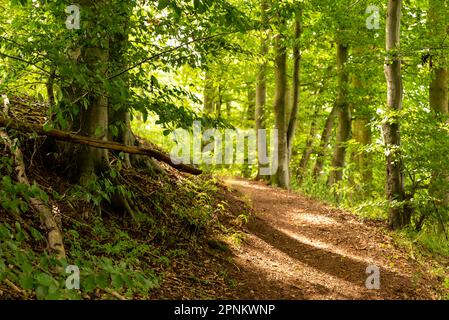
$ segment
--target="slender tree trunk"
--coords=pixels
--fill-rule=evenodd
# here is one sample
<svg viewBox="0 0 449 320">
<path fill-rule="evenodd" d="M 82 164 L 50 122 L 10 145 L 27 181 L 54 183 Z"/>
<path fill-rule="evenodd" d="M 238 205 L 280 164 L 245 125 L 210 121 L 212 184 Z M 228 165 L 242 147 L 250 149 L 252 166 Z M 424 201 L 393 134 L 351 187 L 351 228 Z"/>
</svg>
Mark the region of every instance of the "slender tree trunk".
<svg viewBox="0 0 449 320">
<path fill-rule="evenodd" d="M 221 117 L 222 113 L 223 97 L 223 88 L 221 84 L 219 84 L 218 89 L 218 98 L 216 103 L 215 110 L 217 117 Z"/>
<path fill-rule="evenodd" d="M 361 117 L 355 119 L 353 123 L 353 136 L 355 141 L 361 146 L 365 147 L 371 144 L 372 140 L 372 134 L 371 130 L 369 126 L 370 122 L 366 117 Z M 370 160 L 367 156 L 365 150 L 354 155 L 354 159 L 358 168 L 361 172 L 363 180 L 368 182 L 372 177 L 372 172 L 371 167 Z"/>
<path fill-rule="evenodd" d="M 115 137 L 110 130 L 109 140 L 118 142 L 128 146 L 133 146 L 137 143 L 131 128 L 131 120 L 128 99 L 129 101 L 129 75 L 126 73 L 118 78 L 114 79 L 114 85 L 116 89 L 117 95 L 110 99 L 109 104 L 109 125 L 114 125 L 117 129 L 117 133 Z M 129 33 L 129 21 L 131 13 L 131 7 L 128 5 L 123 5 L 123 12 L 120 12 L 118 23 L 124 28 L 112 35 L 109 42 L 110 54 L 110 65 L 115 75 L 128 67 L 128 63 L 126 59 L 126 53 L 129 43 L 128 37 Z M 125 167 L 131 167 L 131 162 L 129 153 L 124 155 Z M 123 92 L 127 93 L 125 97 L 121 96 Z"/>
<path fill-rule="evenodd" d="M 288 189 L 290 185 L 289 180 L 288 154 L 287 137 L 287 124 L 286 101 L 287 79 L 287 55 L 286 48 L 282 34 L 277 34 L 275 41 L 276 54 L 275 63 L 275 68 L 276 90 L 274 105 L 274 109 L 276 129 L 278 130 L 278 166 L 277 171 L 273 178 L 273 183 L 282 188 Z"/>
<path fill-rule="evenodd" d="M 293 56 L 294 64 L 293 68 L 292 93 L 292 107 L 287 132 L 287 139 L 289 162 L 290 163 L 291 159 L 293 142 L 295 135 L 297 125 L 297 121 L 299 105 L 300 83 L 300 66 L 301 60 L 300 41 L 302 30 L 301 19 L 302 21 L 302 10 L 298 9 L 295 16 L 295 33 L 293 51 Z"/>
<path fill-rule="evenodd" d="M 306 175 L 307 169 L 311 156 L 313 153 L 313 149 L 314 143 L 317 127 L 317 119 L 319 112 L 319 108 L 315 106 L 315 109 L 312 120 L 309 135 L 307 139 L 305 148 L 304 148 L 302 156 L 299 165 L 297 173 L 297 179 L 298 183 L 302 183 L 303 180 Z"/>
<path fill-rule="evenodd" d="M 227 100 L 225 102 L 226 117 L 229 121 L 231 118 L 231 101 Z"/>
<path fill-rule="evenodd" d="M 331 137 L 337 115 L 337 107 L 335 103 L 331 111 L 327 118 L 321 135 L 321 139 L 319 147 L 317 151 L 317 157 L 315 165 L 313 172 L 313 176 L 316 181 L 321 175 L 323 170 L 326 157 L 326 151 L 328 147 Z"/>
<path fill-rule="evenodd" d="M 254 89 L 254 87 L 252 83 L 248 83 L 247 86 L 247 113 L 245 118 L 248 120 L 255 120 L 255 103 L 256 93 Z"/>
<path fill-rule="evenodd" d="M 405 226 L 410 223 L 410 217 L 404 207 L 405 193 L 401 150 L 400 123 L 397 116 L 385 119 L 383 127 L 383 131 L 386 148 L 387 179 L 386 184 L 386 190 L 387 198 L 390 204 L 389 213 L 389 224 L 392 229 L 397 229 Z M 400 32 L 401 18 L 402 0 L 388 0 L 388 7 L 386 29 L 386 44 L 387 56 L 385 66 L 385 73 L 388 87 L 387 106 L 389 112 L 397 112 L 402 109 L 403 89 L 401 69 L 401 58 L 399 52 L 396 51 L 400 49 Z"/>
<path fill-rule="evenodd" d="M 211 116 L 214 112 L 214 85 L 213 80 L 211 76 L 211 72 L 210 70 L 206 70 L 205 74 L 204 91 L 204 101 L 203 112 Z"/>
<path fill-rule="evenodd" d="M 269 177 L 261 174 L 261 170 L 269 168 L 268 164 L 261 163 L 260 159 L 267 155 L 267 146 L 260 141 L 258 132 L 265 129 L 265 112 L 267 88 L 266 81 L 267 83 L 267 57 L 269 48 L 268 47 L 268 41 L 266 33 L 265 35 L 266 30 L 267 16 L 266 12 L 268 9 L 268 4 L 267 0 L 262 0 L 261 4 L 262 18 L 263 24 L 261 32 L 260 57 L 261 55 L 262 62 L 259 67 L 257 76 L 255 104 L 255 127 L 257 140 L 258 160 L 258 171 L 256 180 L 265 180 Z"/>
<path fill-rule="evenodd" d="M 371 161 L 365 149 L 372 141 L 372 135 L 369 118 L 362 110 L 363 106 L 356 106 L 352 104 L 351 108 L 355 112 L 356 116 L 353 122 L 353 140 L 358 143 L 359 146 L 363 147 L 363 150 L 358 150 L 351 156 L 356 166 L 356 170 L 355 171 L 360 173 L 362 181 L 358 186 L 358 193 L 361 193 L 361 189 L 365 190 L 365 187 L 368 186 L 372 179 L 372 170 Z M 365 84 L 356 74 L 351 77 L 353 78 L 352 82 L 355 94 L 362 91 Z M 364 98 L 360 97 L 359 101 L 363 104 L 369 105 L 369 100 Z M 360 54 L 360 49 L 356 51 Z"/>
<path fill-rule="evenodd" d="M 345 166 L 345 162 L 347 146 L 347 142 L 349 141 L 351 133 L 351 116 L 350 107 L 348 101 L 348 74 L 346 66 L 348 55 L 348 46 L 343 44 L 338 44 L 337 51 L 338 84 L 338 95 L 336 103 L 337 107 L 338 124 L 337 139 L 332 162 L 332 170 L 330 174 L 328 183 L 331 186 L 340 182 L 343 177 L 343 170 Z"/>
</svg>

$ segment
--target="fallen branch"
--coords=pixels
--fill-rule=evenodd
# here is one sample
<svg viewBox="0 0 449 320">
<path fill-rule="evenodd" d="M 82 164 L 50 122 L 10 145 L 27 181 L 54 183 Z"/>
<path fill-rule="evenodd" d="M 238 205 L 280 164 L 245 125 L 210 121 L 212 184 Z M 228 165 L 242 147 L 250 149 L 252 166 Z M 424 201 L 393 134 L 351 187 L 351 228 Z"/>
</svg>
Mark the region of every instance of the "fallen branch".
<svg viewBox="0 0 449 320">
<path fill-rule="evenodd" d="M 192 166 L 184 164 L 174 164 L 170 156 L 154 149 L 131 146 L 127 146 L 116 142 L 107 141 L 74 134 L 72 133 L 54 129 L 47 131 L 41 126 L 27 123 L 22 123 L 15 120 L 0 117 L 0 126 L 9 128 L 24 132 L 34 132 L 40 135 L 48 136 L 58 140 L 76 144 L 85 145 L 96 148 L 113 150 L 130 154 L 145 155 L 167 164 L 180 171 L 196 175 L 202 174 L 202 171 Z"/>
<path fill-rule="evenodd" d="M 115 298 L 119 300 L 124 301 L 129 300 L 127 299 L 123 296 L 118 293 L 118 292 L 108 289 L 104 289 L 104 291 L 111 295 Z"/>
<path fill-rule="evenodd" d="M 65 257 L 65 252 L 62 234 L 50 208 L 43 202 L 40 199 L 34 198 L 29 199 L 31 205 L 39 214 L 48 234 L 48 241 L 50 249 L 55 253 L 58 259 L 61 259 Z M 20 183 L 30 186 L 30 182 L 26 174 L 25 164 L 23 159 L 23 155 L 21 151 L 10 138 L 6 130 L 0 130 L 0 139 L 10 150 L 14 157 L 15 167 L 17 174 L 17 178 Z M 8 106 L 6 101 L 3 109 L 7 110 Z"/>
<path fill-rule="evenodd" d="M 25 295 L 25 292 L 21 289 L 8 279 L 5 279 L 4 282 L 15 291 L 20 294 L 23 295 Z"/>
</svg>

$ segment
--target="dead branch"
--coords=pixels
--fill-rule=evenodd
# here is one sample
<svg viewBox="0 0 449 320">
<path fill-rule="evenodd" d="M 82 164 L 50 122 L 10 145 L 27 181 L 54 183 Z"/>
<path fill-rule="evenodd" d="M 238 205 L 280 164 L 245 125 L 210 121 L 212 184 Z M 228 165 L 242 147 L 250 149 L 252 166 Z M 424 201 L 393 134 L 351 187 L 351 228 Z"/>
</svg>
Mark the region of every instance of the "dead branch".
<svg viewBox="0 0 449 320">
<path fill-rule="evenodd" d="M 55 252 L 58 259 L 61 259 L 65 257 L 65 251 L 62 234 L 50 208 L 38 198 L 31 198 L 30 201 L 31 206 L 38 212 L 48 234 L 48 241 L 50 249 Z M 9 148 L 12 155 L 13 155 L 16 168 L 17 178 L 20 183 L 30 186 L 30 182 L 26 174 L 26 169 L 21 150 L 17 146 L 10 138 L 6 130 L 0 129 L 0 140 Z M 4 106 L 5 112 L 9 104 L 5 101 Z"/>
<path fill-rule="evenodd" d="M 19 122 L 16 120 L 0 117 L 0 126 L 9 128 L 24 132 L 34 132 L 40 135 L 48 136 L 58 140 L 76 144 L 85 145 L 96 148 L 113 150 L 130 154 L 145 155 L 167 164 L 180 171 L 196 175 L 202 174 L 202 171 L 192 166 L 184 164 L 174 164 L 170 156 L 157 150 L 145 147 L 146 148 L 132 146 L 128 146 L 115 142 L 102 140 L 79 135 L 55 129 L 47 131 L 41 126 L 32 124 Z"/>
</svg>

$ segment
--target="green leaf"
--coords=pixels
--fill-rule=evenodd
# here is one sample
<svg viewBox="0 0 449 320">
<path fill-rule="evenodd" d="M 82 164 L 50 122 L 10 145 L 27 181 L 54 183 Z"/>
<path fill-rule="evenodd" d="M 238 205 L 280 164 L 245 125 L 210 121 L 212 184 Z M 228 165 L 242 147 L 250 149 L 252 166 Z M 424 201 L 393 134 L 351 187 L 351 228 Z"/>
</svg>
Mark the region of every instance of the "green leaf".
<svg viewBox="0 0 449 320">
<path fill-rule="evenodd" d="M 43 286 L 39 286 L 36 290 L 36 298 L 39 300 L 44 300 L 47 295 L 48 291 L 47 287 Z"/>
<path fill-rule="evenodd" d="M 37 283 L 43 286 L 49 287 L 54 284 L 55 284 L 56 280 L 52 277 L 49 275 L 45 273 L 39 273 L 36 277 L 36 279 Z"/>
<path fill-rule="evenodd" d="M 112 285 L 117 289 L 122 288 L 124 284 L 124 282 L 121 275 L 117 274 L 113 274 L 111 275 Z"/>
<path fill-rule="evenodd" d="M 84 291 L 88 293 L 93 291 L 96 287 L 95 276 L 93 275 L 89 275 L 84 277 L 83 276 L 82 288 Z"/>
<path fill-rule="evenodd" d="M 11 233 L 7 226 L 4 224 L 0 224 L 0 239 L 6 240 L 11 239 Z"/>
<path fill-rule="evenodd" d="M 29 274 L 21 274 L 19 277 L 19 283 L 22 288 L 26 290 L 30 290 L 33 289 L 34 285 L 34 281 L 33 277 Z"/>
<path fill-rule="evenodd" d="M 159 10 L 163 10 L 164 9 L 168 6 L 169 2 L 169 0 L 159 0 L 157 9 Z"/>
</svg>

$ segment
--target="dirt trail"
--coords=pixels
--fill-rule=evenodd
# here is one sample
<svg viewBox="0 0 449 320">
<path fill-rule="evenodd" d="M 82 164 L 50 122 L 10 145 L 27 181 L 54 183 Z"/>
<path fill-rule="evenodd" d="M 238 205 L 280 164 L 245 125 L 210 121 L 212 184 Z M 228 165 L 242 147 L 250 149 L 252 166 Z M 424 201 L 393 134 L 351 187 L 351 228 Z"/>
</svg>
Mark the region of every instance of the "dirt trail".
<svg viewBox="0 0 449 320">
<path fill-rule="evenodd" d="M 236 290 L 238 299 L 439 299 L 435 289 L 439 287 L 438 281 L 429 274 L 428 266 L 414 260 L 403 250 L 395 246 L 394 242 L 387 234 L 383 225 L 373 222 L 364 222 L 353 214 L 318 203 L 300 195 L 269 187 L 262 183 L 242 180 L 230 179 L 225 183 L 250 199 L 256 214 L 252 218 L 246 228 L 246 236 L 243 246 L 233 248 L 234 264 L 232 275 L 238 282 Z M 366 269 L 370 264 L 380 268 L 381 290 L 367 290 L 365 283 L 368 276 Z"/>
</svg>

